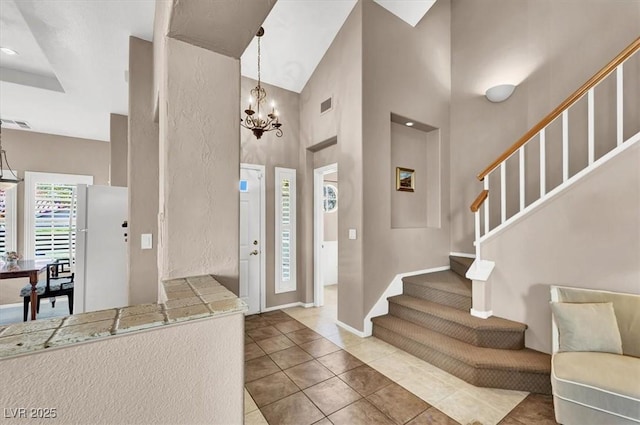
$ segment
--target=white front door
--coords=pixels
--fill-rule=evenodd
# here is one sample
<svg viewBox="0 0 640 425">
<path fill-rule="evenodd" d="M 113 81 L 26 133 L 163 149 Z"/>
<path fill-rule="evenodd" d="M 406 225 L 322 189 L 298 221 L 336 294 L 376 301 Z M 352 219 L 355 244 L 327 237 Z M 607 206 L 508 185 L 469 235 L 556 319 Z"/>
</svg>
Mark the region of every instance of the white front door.
<svg viewBox="0 0 640 425">
<path fill-rule="evenodd" d="M 263 234 L 261 211 L 263 207 L 263 195 L 264 173 L 259 169 L 248 166 L 242 165 L 241 170 L 240 195 L 240 271 L 240 298 L 248 304 L 249 308 L 247 314 L 260 313 L 261 307 L 262 259 L 265 254 L 263 248 L 264 241 L 261 239 Z"/>
</svg>

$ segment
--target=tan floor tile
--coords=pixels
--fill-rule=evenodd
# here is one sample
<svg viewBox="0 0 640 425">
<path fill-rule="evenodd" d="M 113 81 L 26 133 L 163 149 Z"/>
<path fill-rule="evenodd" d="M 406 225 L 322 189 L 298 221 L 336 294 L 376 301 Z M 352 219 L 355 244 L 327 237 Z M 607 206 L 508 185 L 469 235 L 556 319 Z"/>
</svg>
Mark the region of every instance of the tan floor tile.
<svg viewBox="0 0 640 425">
<path fill-rule="evenodd" d="M 197 304 L 184 307 L 175 308 L 167 310 L 166 313 L 168 317 L 168 322 L 178 322 L 190 320 L 211 316 L 211 313 L 205 304 Z"/>
<path fill-rule="evenodd" d="M 362 397 L 358 393 L 337 377 L 334 377 L 323 382 L 319 383 L 304 390 L 304 392 L 325 415 L 329 415 L 356 401 Z"/>
<path fill-rule="evenodd" d="M 391 354 L 398 350 L 397 348 L 381 341 L 371 337 L 360 344 L 352 346 L 346 347 L 346 350 L 364 362 L 368 363 L 380 358 Z"/>
<path fill-rule="evenodd" d="M 270 424 L 283 424 L 310 425 L 323 418 L 323 414 L 301 391 L 268 405 L 262 408 L 263 414 Z"/>
<path fill-rule="evenodd" d="M 265 356 L 250 360 L 245 362 L 245 382 L 249 382 L 280 371 L 280 369 L 268 356 Z"/>
<path fill-rule="evenodd" d="M 358 367 L 364 364 L 355 357 L 343 350 L 339 350 L 324 356 L 317 358 L 318 361 L 334 373 L 336 374 L 340 374 L 357 367 Z"/>
<path fill-rule="evenodd" d="M 246 331 L 246 334 L 250 336 L 254 341 L 258 341 L 269 338 L 281 335 L 283 334 L 273 326 L 265 326 L 259 328 Z"/>
<path fill-rule="evenodd" d="M 284 335 L 281 335 L 257 341 L 257 344 L 266 352 L 264 353 L 270 354 L 296 345 Z"/>
<path fill-rule="evenodd" d="M 108 309 L 94 312 L 84 313 L 79 314 L 66 317 L 62 325 L 63 327 L 68 326 L 73 326 L 93 322 L 97 322 L 107 320 L 113 320 L 116 318 L 117 310 L 115 309 Z"/>
<path fill-rule="evenodd" d="M 329 419 L 325 417 L 319 421 L 314 423 L 313 425 L 333 425 Z"/>
<path fill-rule="evenodd" d="M 365 397 L 375 392 L 392 383 L 393 382 L 367 365 L 364 365 L 339 375 L 340 378 L 352 388 Z"/>
<path fill-rule="evenodd" d="M 406 424 L 409 425 L 461 425 L 460 423 L 454 420 L 434 407 L 431 407 L 421 414 Z"/>
<path fill-rule="evenodd" d="M 149 303 L 147 304 L 143 304 L 132 306 L 125 307 L 120 310 L 120 319 L 133 315 L 137 315 L 144 314 L 162 312 L 162 306 L 158 304 L 154 303 Z"/>
<path fill-rule="evenodd" d="M 217 292 L 206 294 L 201 295 L 201 298 L 207 303 L 211 303 L 217 301 L 228 299 L 237 299 L 236 295 L 232 293 L 229 291 L 220 291 L 218 292 Z"/>
<path fill-rule="evenodd" d="M 422 374 L 420 370 L 413 364 L 398 356 L 394 356 L 397 352 L 379 358 L 368 363 L 372 367 L 395 381 L 399 381 L 403 379 L 418 376 Z"/>
<path fill-rule="evenodd" d="M 30 321 L 14 324 L 8 325 L 2 334 L 3 337 L 7 336 L 18 335 L 22 334 L 26 332 L 35 332 L 52 329 L 51 330 L 55 329 L 61 325 L 63 318 L 59 317 L 60 318 L 44 319 L 39 319 L 35 321 Z"/>
<path fill-rule="evenodd" d="M 202 300 L 194 294 L 192 292 L 191 297 L 185 297 L 177 299 L 169 299 L 165 304 L 167 309 L 171 309 L 189 306 L 194 305 L 202 304 Z"/>
<path fill-rule="evenodd" d="M 530 394 L 514 409 L 500 423 L 500 425 L 507 425 L 510 421 L 518 425 L 523 424 L 556 425 L 552 396 L 539 394 Z"/>
<path fill-rule="evenodd" d="M 59 328 L 51 339 L 47 343 L 48 346 L 56 346 L 79 342 L 111 335 L 111 331 L 114 321 L 112 320 L 102 320 L 104 321 L 92 322 L 71 326 L 67 326 Z"/>
<path fill-rule="evenodd" d="M 299 345 L 321 338 L 323 337 L 314 331 L 310 329 L 305 328 L 294 332 L 287 333 L 287 337 L 294 342 Z"/>
<path fill-rule="evenodd" d="M 392 383 L 371 395 L 366 398 L 370 402 L 394 421 L 396 424 L 401 425 L 415 417 L 431 406 L 402 387 L 394 383 Z"/>
<path fill-rule="evenodd" d="M 310 354 L 315 357 L 321 357 L 341 349 L 340 347 L 327 339 L 322 338 L 320 339 L 314 340 L 300 345 L 300 349 L 301 348 Z"/>
<path fill-rule="evenodd" d="M 165 315 L 159 312 L 153 313 L 131 315 L 126 317 L 120 318 L 116 332 L 117 334 L 150 328 L 159 326 L 165 324 Z"/>
<path fill-rule="evenodd" d="M 307 362 L 313 359 L 313 357 L 300 348 L 296 346 L 279 351 L 270 354 L 271 359 L 282 369 L 287 369 L 296 365 Z"/>
<path fill-rule="evenodd" d="M 52 328 L 47 330 L 27 333 L 3 337 L 0 337 L 0 357 L 10 356 L 38 350 L 44 348 L 44 344 L 52 335 L 54 331 Z"/>
<path fill-rule="evenodd" d="M 270 425 L 264 417 L 260 410 L 256 410 L 244 415 L 244 425 Z"/>
<path fill-rule="evenodd" d="M 167 299 L 171 301 L 174 300 L 186 298 L 191 298 L 195 296 L 195 294 L 192 289 L 187 286 L 184 290 L 178 291 L 178 290 L 171 292 L 167 292 Z"/>
<path fill-rule="evenodd" d="M 252 360 L 259 357 L 263 356 L 266 354 L 257 344 L 252 342 L 252 343 L 245 344 L 244 348 L 245 354 L 245 361 Z"/>
<path fill-rule="evenodd" d="M 292 394 L 301 391 L 283 372 L 278 372 L 248 383 L 245 385 L 247 389 L 256 403 L 260 408 L 276 401 L 284 398 Z"/>
<path fill-rule="evenodd" d="M 273 325 L 276 329 L 285 334 L 291 332 L 306 328 L 305 327 L 305 325 L 295 320 L 287 320 L 289 321 L 284 321 Z"/>
<path fill-rule="evenodd" d="M 453 394 L 435 403 L 434 406 L 435 407 L 457 421 L 464 424 L 471 423 L 475 421 L 479 422 L 484 425 L 495 425 L 505 416 L 487 404 L 482 402 L 462 391 L 458 391 Z"/>
<path fill-rule="evenodd" d="M 499 412 L 505 415 L 515 408 L 518 404 L 524 400 L 528 394 L 527 392 L 519 391 L 513 391 L 500 389 L 476 387 L 472 385 L 470 385 L 461 390 L 489 405 Z"/>
<path fill-rule="evenodd" d="M 245 415 L 258 409 L 258 407 L 253 399 L 245 387 L 244 392 L 244 413 Z"/>
<path fill-rule="evenodd" d="M 459 390 L 456 387 L 443 382 L 433 375 L 424 373 L 425 374 L 409 377 L 396 382 L 431 405 L 449 396 Z"/>
<path fill-rule="evenodd" d="M 346 348 L 361 344 L 365 341 L 365 338 L 360 337 L 350 332 L 340 328 L 337 334 L 326 336 L 326 338 L 333 342 L 342 348 Z"/>
<path fill-rule="evenodd" d="M 363 399 L 348 406 L 329 416 L 329 420 L 335 425 L 348 425 L 363 424 L 390 425 L 395 424 L 391 420 L 370 403 Z"/>
<path fill-rule="evenodd" d="M 287 375 L 296 385 L 302 389 L 304 389 L 335 376 L 332 372 L 327 369 L 315 360 L 313 360 L 308 362 L 297 365 L 284 371 Z"/>
</svg>

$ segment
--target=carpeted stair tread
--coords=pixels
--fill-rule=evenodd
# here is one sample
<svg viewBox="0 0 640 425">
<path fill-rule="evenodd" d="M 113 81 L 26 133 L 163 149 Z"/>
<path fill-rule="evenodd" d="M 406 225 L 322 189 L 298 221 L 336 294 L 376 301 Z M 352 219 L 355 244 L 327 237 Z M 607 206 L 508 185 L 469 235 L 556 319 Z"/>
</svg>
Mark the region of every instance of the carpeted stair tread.
<svg viewBox="0 0 640 425">
<path fill-rule="evenodd" d="M 448 270 L 439 272 L 403 277 L 403 282 L 406 283 L 422 286 L 471 298 L 472 290 L 472 284 L 470 280 Z"/>
<path fill-rule="evenodd" d="M 423 345 L 444 355 L 455 359 L 477 369 L 483 369 L 504 370 L 518 372 L 536 373 L 549 375 L 551 370 L 551 357 L 547 354 L 530 349 L 514 350 L 507 350 L 478 347 L 468 344 L 395 317 L 387 315 L 373 318 L 374 326 L 379 326 Z"/>
<path fill-rule="evenodd" d="M 451 270 L 455 273 L 465 278 L 466 273 L 473 263 L 475 259 L 466 257 L 462 257 L 450 255 L 449 257 Z"/>
<path fill-rule="evenodd" d="M 387 298 L 389 302 L 398 304 L 431 315 L 477 330 L 485 330 L 515 332 L 523 332 L 527 329 L 527 325 L 517 322 L 493 316 L 486 319 L 483 319 L 472 316 L 467 312 L 426 300 L 406 295 L 400 295 Z"/>
</svg>

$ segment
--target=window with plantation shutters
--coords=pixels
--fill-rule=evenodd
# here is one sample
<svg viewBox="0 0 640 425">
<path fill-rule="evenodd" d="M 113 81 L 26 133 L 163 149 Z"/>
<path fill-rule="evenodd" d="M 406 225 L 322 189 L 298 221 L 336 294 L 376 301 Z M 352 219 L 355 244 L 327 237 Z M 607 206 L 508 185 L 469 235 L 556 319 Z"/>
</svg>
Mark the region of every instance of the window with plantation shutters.
<svg viewBox="0 0 640 425">
<path fill-rule="evenodd" d="M 276 210 L 275 219 L 276 261 L 275 292 L 280 293 L 294 291 L 296 290 L 296 170 L 276 167 L 275 170 L 275 182 L 276 186 L 275 195 L 275 204 Z"/>
<path fill-rule="evenodd" d="M 73 263 L 75 258 L 76 224 L 77 209 L 76 188 L 77 184 L 93 184 L 93 176 L 70 175 L 47 173 L 37 173 L 27 172 L 25 176 L 25 245 L 27 255 L 32 258 L 70 259 Z"/>
<path fill-rule="evenodd" d="M 10 251 L 17 251 L 16 242 L 16 234 L 15 230 L 16 226 L 16 186 L 9 188 L 0 188 L 0 255 Z"/>
</svg>

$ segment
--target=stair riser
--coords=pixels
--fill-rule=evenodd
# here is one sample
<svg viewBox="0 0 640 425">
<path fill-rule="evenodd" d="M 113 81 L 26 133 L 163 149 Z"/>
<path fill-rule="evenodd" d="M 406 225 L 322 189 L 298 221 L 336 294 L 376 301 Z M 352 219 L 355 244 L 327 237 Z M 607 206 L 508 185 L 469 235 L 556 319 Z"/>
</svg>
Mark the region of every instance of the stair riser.
<svg viewBox="0 0 640 425">
<path fill-rule="evenodd" d="M 395 332 L 374 324 L 373 329 L 373 335 L 446 371 L 476 386 L 515 390 L 546 394 L 551 394 L 551 386 L 550 379 L 548 374 L 497 369 L 477 369 L 467 364 Z"/>
<path fill-rule="evenodd" d="M 391 302 L 389 304 L 389 314 L 442 334 L 476 346 L 490 348 L 517 350 L 524 348 L 524 332 L 517 331 L 511 332 L 501 332 L 486 330 L 477 330 L 419 311 Z"/>
<path fill-rule="evenodd" d="M 403 282 L 403 294 L 437 303 L 468 312 L 471 308 L 471 297 L 456 294 L 442 291 L 424 286 L 414 284 L 407 282 Z"/>
<path fill-rule="evenodd" d="M 459 263 L 455 261 L 451 260 L 450 263 L 450 267 L 453 272 L 463 277 L 467 277 L 465 275 L 468 269 L 466 265 Z"/>
</svg>

